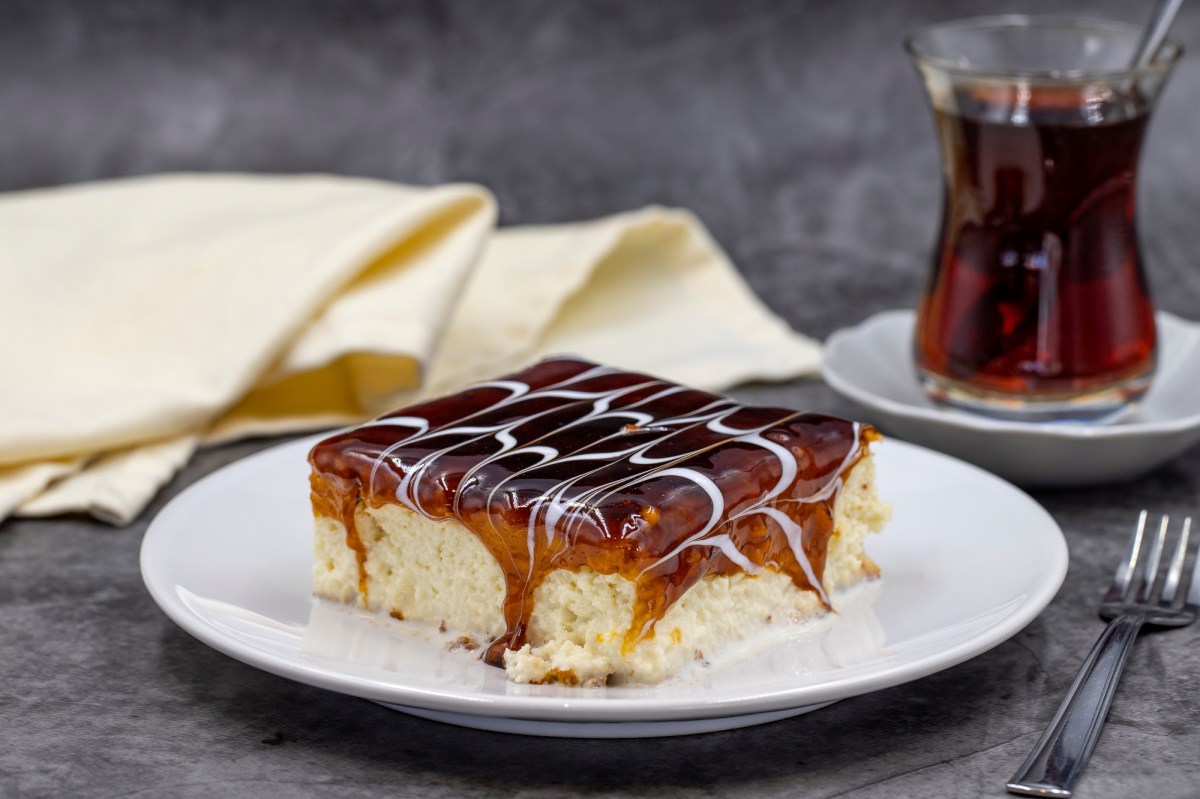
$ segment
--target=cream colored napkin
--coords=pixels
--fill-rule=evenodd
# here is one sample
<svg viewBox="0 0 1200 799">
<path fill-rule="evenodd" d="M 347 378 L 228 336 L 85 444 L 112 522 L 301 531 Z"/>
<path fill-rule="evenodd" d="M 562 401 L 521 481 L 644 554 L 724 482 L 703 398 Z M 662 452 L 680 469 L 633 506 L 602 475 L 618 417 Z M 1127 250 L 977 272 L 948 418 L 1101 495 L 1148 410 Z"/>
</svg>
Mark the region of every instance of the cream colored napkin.
<svg viewBox="0 0 1200 799">
<path fill-rule="evenodd" d="M 586 223 L 496 230 L 494 199 L 479 186 L 411 187 L 369 180 L 318 176 L 167 175 L 0 196 L 0 314 L 6 334 L 0 352 L 0 517 L 82 511 L 115 524 L 130 521 L 201 444 L 259 434 L 301 431 L 357 422 L 416 398 L 510 370 L 549 354 L 570 353 L 716 390 L 753 378 L 779 379 L 815 371 L 820 348 L 792 331 L 758 301 L 699 222 L 688 212 L 651 208 Z"/>
</svg>

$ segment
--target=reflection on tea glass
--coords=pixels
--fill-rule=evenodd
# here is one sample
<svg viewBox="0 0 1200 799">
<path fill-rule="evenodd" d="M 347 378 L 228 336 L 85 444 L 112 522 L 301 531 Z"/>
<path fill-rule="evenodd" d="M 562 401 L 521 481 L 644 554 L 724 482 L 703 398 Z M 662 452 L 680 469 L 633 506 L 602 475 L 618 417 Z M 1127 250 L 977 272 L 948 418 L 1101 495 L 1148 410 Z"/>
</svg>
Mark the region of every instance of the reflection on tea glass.
<svg viewBox="0 0 1200 799">
<path fill-rule="evenodd" d="M 1117 414 L 1147 390 L 1155 367 L 1156 337 L 1153 307 L 1139 250 L 1135 206 L 1137 164 L 1149 116 L 1181 48 L 1167 41 L 1148 67 L 1129 68 L 1141 31 L 1135 26 L 1092 20 L 1004 16 L 960 21 L 924 29 L 906 40 L 933 106 L 942 157 L 944 200 L 941 228 L 918 312 L 914 347 L 918 374 L 929 396 L 945 405 L 999 417 L 1024 420 L 1099 419 Z"/>
</svg>

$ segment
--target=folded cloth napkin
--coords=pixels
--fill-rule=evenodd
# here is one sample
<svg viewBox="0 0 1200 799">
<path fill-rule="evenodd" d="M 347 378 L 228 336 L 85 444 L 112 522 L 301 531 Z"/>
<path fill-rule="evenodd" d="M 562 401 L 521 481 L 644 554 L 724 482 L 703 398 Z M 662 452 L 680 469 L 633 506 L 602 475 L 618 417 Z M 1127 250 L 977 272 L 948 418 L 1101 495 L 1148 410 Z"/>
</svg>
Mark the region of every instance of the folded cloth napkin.
<svg viewBox="0 0 1200 799">
<path fill-rule="evenodd" d="M 548 354 L 569 353 L 715 390 L 753 378 L 780 379 L 815 371 L 820 348 L 792 331 L 758 301 L 699 222 L 686 211 L 650 208 L 581 224 L 495 229 L 496 203 L 484 188 L 465 184 L 425 188 L 330 176 L 209 175 L 162 175 L 0 196 L 0 316 L 7 334 L 0 348 L 0 518 L 81 511 L 118 525 L 130 521 L 201 444 L 248 436 L 319 429 L 360 421 L 414 399 L 522 366 Z"/>
</svg>

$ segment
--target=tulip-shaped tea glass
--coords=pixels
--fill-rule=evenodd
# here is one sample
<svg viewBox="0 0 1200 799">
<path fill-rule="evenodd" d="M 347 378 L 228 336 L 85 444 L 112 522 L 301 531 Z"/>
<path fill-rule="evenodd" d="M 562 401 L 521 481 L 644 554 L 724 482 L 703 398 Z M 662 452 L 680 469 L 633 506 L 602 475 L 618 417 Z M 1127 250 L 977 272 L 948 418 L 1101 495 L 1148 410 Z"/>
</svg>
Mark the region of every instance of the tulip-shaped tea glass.
<svg viewBox="0 0 1200 799">
<path fill-rule="evenodd" d="M 1182 50 L 1167 41 L 1148 67 L 1130 68 L 1141 31 L 1134 26 L 1093 20 L 1007 16 L 967 20 L 926 28 L 905 41 L 923 80 L 936 119 L 945 185 L 940 235 L 918 311 L 914 346 L 917 371 L 928 394 L 939 403 L 993 416 L 1022 420 L 1098 419 L 1116 414 L 1145 393 L 1155 368 L 1156 338 L 1154 311 L 1140 257 L 1135 211 L 1135 185 L 1140 148 L 1154 103 Z"/>
</svg>

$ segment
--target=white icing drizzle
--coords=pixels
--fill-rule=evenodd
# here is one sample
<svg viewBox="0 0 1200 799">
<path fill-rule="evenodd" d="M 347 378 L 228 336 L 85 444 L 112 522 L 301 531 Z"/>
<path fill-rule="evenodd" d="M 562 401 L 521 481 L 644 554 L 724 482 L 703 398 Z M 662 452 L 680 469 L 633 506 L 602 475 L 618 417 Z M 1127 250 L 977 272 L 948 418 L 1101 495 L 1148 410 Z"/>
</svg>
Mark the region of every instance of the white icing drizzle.
<svg viewBox="0 0 1200 799">
<path fill-rule="evenodd" d="M 794 558 L 825 604 L 830 601 L 804 550 L 802 527 L 777 506 L 786 503 L 814 503 L 826 501 L 841 487 L 841 473 L 858 455 L 860 424 L 853 423 L 853 445 L 832 479 L 813 495 L 801 498 L 780 497 L 797 478 L 797 464 L 791 452 L 762 434 L 800 414 L 795 412 L 750 430 L 732 427 L 727 420 L 746 407 L 722 397 L 678 417 L 656 418 L 642 407 L 688 388 L 656 380 L 648 380 L 616 389 L 588 390 L 577 387 L 582 383 L 617 371 L 608 367 L 596 366 L 557 383 L 538 389 L 518 380 L 499 380 L 473 385 L 471 389 L 500 389 L 507 392 L 501 399 L 453 423 L 436 427 L 426 418 L 412 415 L 384 418 L 368 425 L 412 428 L 412 433 L 386 447 L 373 464 L 367 489 L 373 495 L 378 470 L 401 448 L 449 438 L 445 447 L 436 447 L 418 461 L 403 468 L 394 499 L 418 513 L 439 518 L 422 506 L 419 489 L 429 467 L 440 458 L 466 446 L 490 439 L 497 447 L 462 476 L 451 512 L 458 513 L 462 498 L 484 468 L 500 459 L 526 455 L 536 456 L 536 461 L 516 471 L 490 488 L 486 508 L 509 481 L 546 465 L 594 461 L 596 465 L 555 484 L 530 506 L 527 539 L 530 577 L 534 568 L 539 519 L 549 544 L 560 531 L 570 543 L 592 509 L 611 495 L 656 478 L 675 477 L 692 483 L 707 496 L 712 508 L 705 526 L 641 571 L 650 572 L 692 546 L 714 547 L 749 574 L 761 569 L 738 550 L 727 530 L 736 521 L 758 514 L 772 520 L 783 530 Z M 757 446 L 777 459 L 781 473 L 773 488 L 725 520 L 725 501 L 720 487 L 707 475 L 681 464 L 709 450 L 732 442 Z M 582 449 L 564 453 L 544 440 L 586 423 L 605 420 L 628 419 L 628 427 L 586 443 Z M 520 445 L 513 431 L 531 421 L 579 405 L 591 405 L 582 415 L 538 439 Z M 676 436 L 700 426 L 722 437 L 696 450 L 656 457 L 651 452 Z M 574 494 L 573 489 L 581 481 L 624 460 L 651 468 L 643 474 L 617 479 Z M 508 421 L 494 424 L 469 424 L 484 414 L 549 397 L 570 401 L 530 414 L 515 413 Z M 632 426 L 665 431 L 651 440 L 622 446 Z M 613 409 L 612 404 L 624 396 L 659 384 L 664 388 L 626 406 Z M 604 522 L 593 514 L 593 522 Z"/>
</svg>

